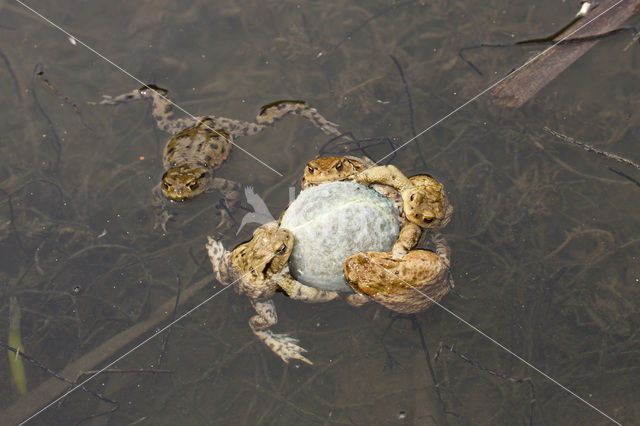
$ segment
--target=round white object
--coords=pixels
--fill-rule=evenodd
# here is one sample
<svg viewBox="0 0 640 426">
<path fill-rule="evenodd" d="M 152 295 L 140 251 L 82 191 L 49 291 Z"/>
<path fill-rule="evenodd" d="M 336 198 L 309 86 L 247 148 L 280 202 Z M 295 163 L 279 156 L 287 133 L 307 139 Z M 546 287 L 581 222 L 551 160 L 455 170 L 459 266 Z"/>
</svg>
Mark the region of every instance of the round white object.
<svg viewBox="0 0 640 426">
<path fill-rule="evenodd" d="M 291 231 L 294 237 L 294 246 L 289 262 L 291 275 L 303 284 L 320 289 L 336 291 L 351 291 L 345 280 L 343 269 L 345 260 L 352 254 L 367 251 L 390 251 L 398 237 L 400 226 L 395 209 L 390 200 L 371 189 L 356 183 L 339 181 L 322 184 L 302 191 L 287 209 L 282 218 L 280 226 Z"/>
</svg>

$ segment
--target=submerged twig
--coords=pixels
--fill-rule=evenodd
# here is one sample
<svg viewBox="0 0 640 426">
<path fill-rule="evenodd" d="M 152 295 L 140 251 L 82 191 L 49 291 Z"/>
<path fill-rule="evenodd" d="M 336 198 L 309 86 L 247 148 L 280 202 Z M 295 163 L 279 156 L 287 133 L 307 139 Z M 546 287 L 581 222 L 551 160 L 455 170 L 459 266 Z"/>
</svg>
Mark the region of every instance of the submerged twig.
<svg viewBox="0 0 640 426">
<path fill-rule="evenodd" d="M 116 369 L 96 370 L 92 370 L 84 371 L 80 374 L 79 374 L 78 378 L 85 375 L 104 374 L 129 374 L 136 373 L 134 374 L 142 373 L 163 374 L 174 373 L 175 370 L 162 369 L 146 368 L 141 368 L 139 369 Z"/>
<path fill-rule="evenodd" d="M 351 132 L 347 132 L 330 140 L 321 146 L 318 151 L 318 157 L 333 155 L 363 155 L 368 158 L 375 159 L 373 149 L 378 148 L 386 152 L 392 152 L 392 155 L 385 157 L 381 164 L 389 164 L 396 156 L 396 147 L 391 139 L 387 138 L 379 138 L 357 139 Z"/>
<path fill-rule="evenodd" d="M 442 396 L 440 383 L 437 378 L 431 362 L 431 357 L 427 346 L 425 340 L 423 331 L 421 326 L 414 313 L 411 317 L 411 320 L 414 328 L 417 329 L 420 339 L 422 348 L 428 368 L 432 378 L 433 384 L 435 389 L 442 408 L 444 415 L 448 414 L 453 415 L 456 417 L 461 417 L 457 413 L 447 410 L 446 404 Z"/>
<path fill-rule="evenodd" d="M 406 6 L 416 2 L 416 0 L 411 0 L 403 2 L 392 5 L 381 11 L 371 16 L 364 21 L 354 29 L 345 35 L 341 41 L 334 45 L 332 49 L 327 53 L 327 55 L 332 53 L 339 47 L 371 22 L 376 19 L 385 15 L 394 9 Z"/>
<path fill-rule="evenodd" d="M 19 84 L 14 72 L 8 59 L 5 54 L 0 51 L 0 58 L 4 62 L 13 82 L 17 97 L 21 102 L 22 98 L 22 97 Z"/>
<path fill-rule="evenodd" d="M 529 385 L 531 396 L 530 402 L 529 425 L 533 425 L 534 407 L 536 400 L 536 395 L 534 385 L 531 378 L 519 378 L 506 375 L 491 369 L 487 368 L 472 360 L 463 354 L 456 351 L 453 347 L 443 343 L 441 343 L 433 360 L 437 360 L 443 349 L 445 349 L 473 367 L 497 377 L 513 383 L 526 383 Z"/>
<path fill-rule="evenodd" d="M 440 383 L 431 362 L 431 357 L 424 336 L 423 330 L 415 314 L 397 314 L 391 311 L 391 320 L 381 335 L 381 343 L 387 357 L 385 364 L 385 368 L 393 368 L 397 363 L 385 343 L 384 339 L 395 322 L 399 319 L 406 319 L 411 320 L 412 328 L 417 331 L 420 339 L 422 350 L 424 355 L 435 393 L 438 399 L 443 415 L 453 415 L 456 417 L 460 417 L 457 413 L 447 410 L 447 407 L 442 395 Z"/>
<path fill-rule="evenodd" d="M 66 104 L 70 106 L 79 117 L 81 122 L 87 129 L 92 130 L 86 123 L 83 116 L 81 111 L 77 105 L 77 104 L 72 101 L 71 98 L 63 94 L 55 87 L 51 81 L 44 76 L 44 71 L 40 70 L 36 74 L 47 88 L 52 91 L 55 96 L 60 99 Z"/>
<path fill-rule="evenodd" d="M 640 187 L 640 181 L 637 180 L 622 172 L 609 167 L 608 169 L 612 172 L 630 181 L 639 187 Z"/>
<path fill-rule="evenodd" d="M 169 321 L 173 321 L 178 315 L 178 310 L 180 303 L 180 299 L 182 287 L 182 283 L 179 275 L 176 271 L 176 290 L 175 303 L 172 316 Z M 171 334 L 173 328 L 169 328 L 163 336 L 162 340 L 161 349 L 158 356 L 157 361 L 157 366 L 160 366 L 162 363 L 167 350 L 168 345 Z"/>
<path fill-rule="evenodd" d="M 639 39 L 640 35 L 634 27 L 619 28 L 603 33 L 590 36 L 570 38 L 559 41 L 555 40 L 555 34 L 546 38 L 541 38 L 519 41 L 512 43 L 482 43 L 477 45 L 464 47 L 458 50 L 458 56 L 479 75 L 485 75 L 472 62 L 465 57 L 463 53 L 470 50 L 485 48 L 510 48 L 524 46 L 552 46 L 550 45 L 565 46 L 576 45 L 603 39 L 625 31 L 631 31 L 635 34 L 632 40 L 622 51 L 625 51 Z"/>
<path fill-rule="evenodd" d="M 40 69 L 36 74 L 47 88 L 51 90 L 55 96 L 62 100 L 65 103 L 73 108 L 76 113 L 81 114 L 81 113 L 78 107 L 68 96 L 61 94 L 58 90 L 44 75 L 44 71 Z"/>
<path fill-rule="evenodd" d="M 37 360 L 21 351 L 17 348 L 15 348 L 1 340 L 0 341 L 0 346 L 15 354 L 16 357 L 20 357 L 49 375 L 62 382 L 74 387 L 77 382 L 72 381 L 52 370 Z M 82 385 L 82 390 L 105 402 L 119 406 L 118 402 L 109 399 L 100 394 L 89 389 Z"/>
<path fill-rule="evenodd" d="M 410 123 L 412 133 L 412 137 L 416 137 L 417 133 L 415 128 L 414 119 L 414 111 L 412 103 L 412 100 L 408 84 L 404 75 L 403 70 L 399 62 L 393 55 L 389 55 L 393 61 L 397 68 L 405 89 L 406 94 L 408 102 Z M 419 141 L 416 141 L 415 145 L 419 155 L 423 168 L 426 169 L 427 165 L 422 152 Z"/>
<path fill-rule="evenodd" d="M 49 131 L 50 135 L 45 133 L 44 138 L 51 144 L 55 152 L 55 156 L 54 169 L 58 168 L 61 158 L 62 145 L 61 145 L 59 137 L 51 120 L 42 107 L 37 96 L 36 91 L 33 85 L 31 92 L 34 102 L 38 110 L 48 123 Z M 34 79 L 38 72 L 41 68 L 40 64 L 37 64 L 34 69 Z"/>
<path fill-rule="evenodd" d="M 596 154 L 601 155 L 619 162 L 633 167 L 640 170 L 640 165 L 628 159 L 616 154 L 611 153 L 601 150 L 583 142 L 577 140 L 561 133 L 555 131 L 545 126 L 543 130 L 553 135 L 566 142 L 573 144 L 582 148 L 587 151 L 592 152 Z"/>
</svg>

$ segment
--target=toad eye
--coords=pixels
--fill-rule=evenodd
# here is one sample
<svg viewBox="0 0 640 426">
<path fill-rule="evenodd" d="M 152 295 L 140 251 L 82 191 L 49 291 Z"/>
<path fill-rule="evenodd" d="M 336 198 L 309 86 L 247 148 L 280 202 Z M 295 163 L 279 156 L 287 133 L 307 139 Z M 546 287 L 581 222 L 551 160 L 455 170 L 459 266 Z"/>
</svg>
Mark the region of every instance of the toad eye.
<svg viewBox="0 0 640 426">
<path fill-rule="evenodd" d="M 337 171 L 341 171 L 343 169 L 343 165 L 342 161 L 339 161 L 336 165 L 335 167 Z"/>
<path fill-rule="evenodd" d="M 410 201 L 414 201 L 415 195 L 416 194 L 411 194 L 410 199 Z"/>
<path fill-rule="evenodd" d="M 198 186 L 198 182 L 196 181 L 191 181 L 191 182 L 187 184 L 188 188 L 192 190 L 196 189 Z"/>
<path fill-rule="evenodd" d="M 315 170 L 314 167 L 313 167 L 310 165 L 307 166 L 307 171 L 311 174 L 313 174 Z"/>
<path fill-rule="evenodd" d="M 287 246 L 284 244 L 283 244 L 280 249 L 276 252 L 276 254 L 281 255 L 285 253 L 287 249 Z"/>
<path fill-rule="evenodd" d="M 163 181 L 162 183 L 162 187 L 166 190 L 168 190 L 170 186 L 166 181 Z"/>
</svg>

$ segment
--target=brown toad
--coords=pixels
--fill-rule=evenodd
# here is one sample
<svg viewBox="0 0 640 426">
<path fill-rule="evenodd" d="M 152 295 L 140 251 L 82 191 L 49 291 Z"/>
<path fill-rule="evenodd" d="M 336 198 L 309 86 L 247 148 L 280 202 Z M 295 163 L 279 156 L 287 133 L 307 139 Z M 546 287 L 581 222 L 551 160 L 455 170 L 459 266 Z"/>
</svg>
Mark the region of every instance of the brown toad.
<svg viewBox="0 0 640 426">
<path fill-rule="evenodd" d="M 448 202 L 442 185 L 435 179 L 428 175 L 418 175 L 408 178 L 396 167 L 392 165 L 369 167 L 353 177 L 354 181 L 364 185 L 380 184 L 387 185 L 399 191 L 403 201 L 404 214 L 407 220 L 423 228 L 442 228 L 450 221 L 453 209 Z"/>
<path fill-rule="evenodd" d="M 276 221 L 256 229 L 252 240 L 239 246 L 232 252 L 226 251 L 221 243 L 210 238 L 207 247 L 215 275 L 220 282 L 226 285 L 235 284 L 238 292 L 249 297 L 257 315 L 251 318 L 250 325 L 255 335 L 283 360 L 295 359 L 311 363 L 303 354 L 305 350 L 298 345 L 298 341 L 285 334 L 274 334 L 268 329 L 277 323 L 277 316 L 271 296 L 280 289 L 292 298 L 311 303 L 330 301 L 342 296 L 352 306 L 359 306 L 372 300 L 392 310 L 403 313 L 414 313 L 423 311 L 442 298 L 453 286 L 450 276 L 450 250 L 445 240 L 433 230 L 428 234 L 430 243 L 435 244 L 435 251 L 425 250 L 411 250 L 422 236 L 422 228 L 406 220 L 398 239 L 390 252 L 365 252 L 352 255 L 344 262 L 344 272 L 348 283 L 357 293 L 348 295 L 334 291 L 317 289 L 296 281 L 290 274 L 288 261 L 295 240 L 289 230 L 278 227 Z M 336 180 L 348 180 L 372 162 L 354 157 L 331 157 L 314 160 L 307 165 L 303 181 L 304 188 Z M 384 185 L 376 185 L 376 189 L 395 191 Z M 323 256 L 321 252 L 313 256 Z"/>
<path fill-rule="evenodd" d="M 295 359 L 312 364 L 303 354 L 306 350 L 298 345 L 298 340 L 287 335 L 273 333 L 269 328 L 277 324 L 278 318 L 272 296 L 279 290 L 284 292 L 293 299 L 312 303 L 327 302 L 339 297 L 339 292 L 321 290 L 306 286 L 297 281 L 290 275 L 288 263 L 294 243 L 291 232 L 278 226 L 277 222 L 270 222 L 256 229 L 251 240 L 240 245 L 230 252 L 225 249 L 221 242 L 209 237 L 206 247 L 211 261 L 216 279 L 224 285 L 235 285 L 236 292 L 248 297 L 256 313 L 249 321 L 250 328 L 254 334 L 285 362 Z M 368 297 L 356 294 L 352 294 L 344 297 L 349 304 L 357 306 L 367 302 Z"/>
<path fill-rule="evenodd" d="M 348 283 L 358 293 L 368 295 L 378 303 L 396 312 L 413 313 L 422 311 L 441 299 L 454 285 L 450 275 L 450 250 L 446 241 L 434 228 L 444 227 L 450 221 L 453 209 L 448 202 L 442 185 L 430 175 L 419 175 L 408 178 L 394 166 L 377 166 L 369 158 L 345 157 L 319 158 L 309 162 L 305 168 L 302 183 L 302 188 L 336 180 L 351 180 L 368 185 L 389 198 L 399 207 L 402 226 L 398 240 L 390 252 L 368 252 L 352 255 L 345 261 L 345 275 Z M 430 230 L 427 238 L 437 251 L 412 250 L 418 243 L 423 233 L 423 228 Z"/>
<path fill-rule="evenodd" d="M 240 184 L 214 175 L 228 157 L 235 138 L 243 136 L 253 135 L 271 126 L 288 114 L 299 115 L 309 120 L 324 132 L 333 136 L 340 135 L 336 124 L 330 122 L 303 101 L 293 100 L 283 100 L 271 103 L 262 107 L 254 122 L 248 122 L 221 117 L 211 116 L 173 118 L 173 103 L 166 97 L 167 91 L 154 85 L 147 85 L 140 89 L 116 96 L 103 95 L 103 99 L 99 104 L 117 104 L 143 99 L 150 100 L 152 104 L 152 114 L 158 128 L 173 135 L 165 147 L 163 154 L 163 166 L 165 170 L 161 183 L 154 190 L 154 205 L 159 212 L 158 223 L 166 232 L 166 223 L 169 218 L 164 198 L 174 201 L 183 201 L 208 191 L 217 190 L 222 193 L 224 200 L 222 225 L 229 221 L 226 211 L 237 207 L 241 199 Z"/>
<path fill-rule="evenodd" d="M 412 249 L 419 241 L 424 229 L 442 228 L 450 221 L 453 210 L 447 199 L 442 185 L 435 179 L 428 175 L 418 175 L 408 178 L 394 166 L 376 166 L 373 161 L 365 157 L 343 156 L 345 157 L 323 157 L 311 161 L 305 166 L 302 182 L 302 188 L 338 180 L 350 180 L 369 185 L 375 190 L 390 199 L 396 206 L 399 211 L 399 216 L 402 226 L 398 240 L 389 254 L 393 256 L 400 262 L 402 257 Z M 410 264 L 413 268 L 421 268 L 417 260 L 420 256 L 412 256 Z"/>
<path fill-rule="evenodd" d="M 439 233 L 433 232 L 429 234 L 431 244 L 435 245 L 435 252 L 430 250 L 414 249 L 404 253 L 398 250 L 387 253 L 381 252 L 370 252 L 358 253 L 349 257 L 345 262 L 344 269 L 346 279 L 349 284 L 357 293 L 368 296 L 377 303 L 396 312 L 410 314 L 424 311 L 435 303 L 440 301 L 450 290 L 453 286 L 453 281 L 450 275 L 450 249 L 446 241 Z"/>
</svg>

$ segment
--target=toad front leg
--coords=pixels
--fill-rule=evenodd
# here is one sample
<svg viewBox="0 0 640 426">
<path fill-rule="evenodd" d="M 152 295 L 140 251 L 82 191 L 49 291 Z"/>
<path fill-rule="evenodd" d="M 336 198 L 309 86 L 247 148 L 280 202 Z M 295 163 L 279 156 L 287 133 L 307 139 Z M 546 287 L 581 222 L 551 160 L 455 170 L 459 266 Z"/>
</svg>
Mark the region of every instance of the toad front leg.
<svg viewBox="0 0 640 426">
<path fill-rule="evenodd" d="M 169 212 L 168 207 L 169 200 L 162 194 L 161 184 L 157 184 L 152 190 L 152 207 L 154 214 L 154 224 L 153 229 L 160 228 L 166 233 L 167 229 L 166 227 L 169 220 L 173 218 L 173 215 Z"/>
<path fill-rule="evenodd" d="M 338 297 L 338 293 L 334 291 L 330 291 L 313 288 L 300 283 L 286 271 L 277 281 L 280 288 L 282 288 L 289 297 L 295 300 L 303 301 L 309 303 L 320 303 L 332 301 Z"/>
<path fill-rule="evenodd" d="M 234 181 L 227 179 L 215 177 L 211 182 L 206 192 L 219 191 L 222 197 L 218 207 L 221 218 L 216 230 L 222 232 L 230 228 L 235 224 L 232 216 L 240 207 L 242 199 L 241 185 Z M 167 230 L 167 223 L 175 216 L 169 212 L 168 206 L 170 202 L 163 194 L 160 183 L 152 189 L 152 206 L 155 218 L 154 223 L 154 229 L 161 228 L 166 234 Z"/>
<path fill-rule="evenodd" d="M 300 283 L 288 273 L 278 280 L 278 284 L 290 298 L 308 303 L 322 303 L 334 300 L 341 295 L 350 306 L 359 307 L 371 301 L 369 297 L 365 295 L 356 293 L 354 294 L 340 294 L 339 292 L 323 290 L 310 287 Z"/>
<path fill-rule="evenodd" d="M 377 183 L 390 186 L 399 191 L 402 191 L 413 186 L 410 180 L 394 165 L 386 165 L 382 166 L 375 166 L 366 169 L 357 174 L 354 178 L 356 182 L 366 186 Z"/>
<path fill-rule="evenodd" d="M 408 178 L 396 167 L 392 165 L 370 167 L 353 177 L 356 182 L 364 185 L 381 184 L 388 185 L 399 191 L 402 198 L 404 215 L 407 220 L 414 223 L 423 228 L 440 228 L 446 226 L 452 215 L 453 209 L 447 200 L 442 184 L 432 177 L 427 175 L 419 175 Z"/>
<path fill-rule="evenodd" d="M 297 100 L 281 100 L 266 105 L 261 108 L 260 112 L 256 118 L 256 122 L 261 126 L 272 126 L 278 121 L 289 114 L 301 116 L 312 122 L 317 127 L 325 133 L 331 136 L 340 136 L 342 133 L 337 130 L 338 125 L 329 121 L 325 118 L 314 108 L 308 106 L 305 101 Z"/>
<path fill-rule="evenodd" d="M 405 256 L 419 241 L 422 234 L 422 229 L 414 223 L 410 222 L 405 222 L 400 230 L 399 237 L 392 249 L 391 253 L 394 257 L 401 258 Z"/>
</svg>

